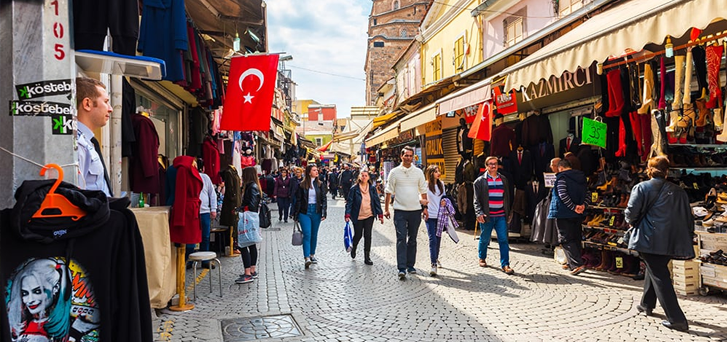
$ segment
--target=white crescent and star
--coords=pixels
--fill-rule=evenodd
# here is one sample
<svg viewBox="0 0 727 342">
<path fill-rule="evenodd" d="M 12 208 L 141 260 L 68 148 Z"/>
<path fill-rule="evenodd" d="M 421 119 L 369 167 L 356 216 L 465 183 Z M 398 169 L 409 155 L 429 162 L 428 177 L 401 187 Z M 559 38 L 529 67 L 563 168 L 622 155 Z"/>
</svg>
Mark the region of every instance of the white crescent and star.
<svg viewBox="0 0 727 342">
<path fill-rule="evenodd" d="M 259 86 L 256 92 L 260 90 L 264 83 L 264 74 L 259 70 L 255 68 L 250 68 L 241 74 L 238 81 L 240 89 L 244 92 L 242 85 L 243 80 L 248 76 L 256 76 L 259 80 Z M 244 103 L 252 103 L 253 96 L 248 91 L 247 94 L 243 96 L 244 100 Z"/>
</svg>

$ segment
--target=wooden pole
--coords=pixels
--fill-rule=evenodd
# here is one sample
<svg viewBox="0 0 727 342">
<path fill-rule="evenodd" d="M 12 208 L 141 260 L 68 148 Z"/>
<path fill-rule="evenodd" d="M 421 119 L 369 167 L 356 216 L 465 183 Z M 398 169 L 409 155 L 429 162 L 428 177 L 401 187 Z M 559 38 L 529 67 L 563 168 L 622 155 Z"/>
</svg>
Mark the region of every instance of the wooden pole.
<svg viewBox="0 0 727 342">
<path fill-rule="evenodd" d="M 186 288 L 185 284 L 186 274 L 185 275 L 186 267 L 185 269 L 186 264 L 185 259 L 186 247 L 185 245 L 181 245 L 177 247 L 177 277 L 176 281 L 177 287 L 177 292 L 179 297 L 179 301 L 177 306 L 170 306 L 169 309 L 173 311 L 188 311 L 194 308 L 193 304 L 186 303 Z"/>
</svg>

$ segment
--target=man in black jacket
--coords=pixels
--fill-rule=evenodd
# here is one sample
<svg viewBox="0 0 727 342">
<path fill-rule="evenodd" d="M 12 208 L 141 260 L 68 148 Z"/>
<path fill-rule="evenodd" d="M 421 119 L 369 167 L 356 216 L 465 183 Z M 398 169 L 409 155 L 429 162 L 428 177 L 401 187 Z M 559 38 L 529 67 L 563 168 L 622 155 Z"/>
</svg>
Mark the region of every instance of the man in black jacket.
<svg viewBox="0 0 727 342">
<path fill-rule="evenodd" d="M 331 171 L 329 175 L 329 189 L 331 189 L 331 191 L 332 199 L 336 199 L 336 195 L 338 191 L 338 180 L 339 174 L 334 166 Z"/>
<path fill-rule="evenodd" d="M 344 164 L 344 170 L 339 176 L 339 181 L 338 183 L 341 189 L 343 197 L 346 198 L 348 197 L 348 193 L 354 181 L 353 177 L 353 173 L 350 168 L 350 164 Z"/>
</svg>

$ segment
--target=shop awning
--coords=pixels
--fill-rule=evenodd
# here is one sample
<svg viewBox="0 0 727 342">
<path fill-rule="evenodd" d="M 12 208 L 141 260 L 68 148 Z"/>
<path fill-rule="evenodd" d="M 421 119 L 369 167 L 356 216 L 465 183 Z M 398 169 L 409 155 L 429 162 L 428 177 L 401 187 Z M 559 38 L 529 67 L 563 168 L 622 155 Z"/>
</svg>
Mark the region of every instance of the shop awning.
<svg viewBox="0 0 727 342">
<path fill-rule="evenodd" d="M 373 135 L 371 138 L 367 139 L 365 144 L 367 148 L 377 145 L 389 140 L 397 137 L 400 132 L 399 127 L 406 117 L 405 117 L 398 120 L 394 123 L 387 127 L 383 129 L 379 132 Z"/>
<path fill-rule="evenodd" d="M 317 147 L 316 146 L 312 141 L 308 140 L 303 137 L 299 137 L 300 146 L 303 147 L 313 150 Z"/>
<path fill-rule="evenodd" d="M 373 119 L 373 129 L 375 129 L 387 123 L 398 114 L 401 112 L 397 111 L 396 111 L 391 113 L 377 117 Z"/>
<path fill-rule="evenodd" d="M 432 121 L 436 119 L 437 113 L 436 102 L 426 106 L 405 116 L 400 126 L 400 131 L 405 131 L 414 128 Z"/>
<path fill-rule="evenodd" d="M 318 148 L 317 147 L 317 151 L 322 152 L 326 152 L 331 146 L 333 142 L 332 140 L 330 141 L 324 145 Z"/>
<path fill-rule="evenodd" d="M 638 51 L 650 43 L 663 44 L 667 35 L 680 37 L 692 27 L 703 29 L 715 19 L 727 17 L 724 0 L 657 0 L 641 1 L 633 0 L 623 2 L 615 7 L 594 16 L 579 26 L 512 66 L 502 71 L 500 75 L 507 76 L 506 89 L 519 88 L 548 78 L 552 75 L 560 76 L 565 71 L 575 71 L 578 67 L 586 68 L 596 61 L 603 61 L 610 56 L 621 56 L 627 48 Z"/>
<path fill-rule="evenodd" d="M 358 131 L 349 131 L 347 132 L 346 132 L 334 134 L 333 141 L 337 142 L 352 139 L 358 136 L 360 132 Z"/>
<path fill-rule="evenodd" d="M 491 98 L 491 92 L 490 83 L 493 77 L 491 77 L 454 92 L 442 98 L 436 102 L 439 106 L 437 112 L 440 115 L 486 101 Z"/>
</svg>

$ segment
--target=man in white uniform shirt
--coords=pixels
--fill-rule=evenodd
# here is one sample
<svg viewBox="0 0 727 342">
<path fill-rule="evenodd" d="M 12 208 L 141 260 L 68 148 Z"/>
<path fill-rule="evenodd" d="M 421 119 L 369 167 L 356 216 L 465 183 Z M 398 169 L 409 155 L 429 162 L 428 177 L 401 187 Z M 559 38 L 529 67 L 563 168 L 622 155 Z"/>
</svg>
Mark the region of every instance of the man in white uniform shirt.
<svg viewBox="0 0 727 342">
<path fill-rule="evenodd" d="M 103 191 L 108 197 L 113 196 L 110 186 L 108 174 L 101 153 L 99 144 L 92 131 L 106 125 L 113 110 L 109 103 L 109 97 L 104 84 L 97 80 L 83 77 L 77 77 L 76 82 L 77 104 L 77 128 L 78 156 L 81 182 L 79 182 L 82 189 Z"/>
<path fill-rule="evenodd" d="M 424 174 L 420 169 L 413 165 L 414 149 L 406 145 L 401 152 L 402 163 L 391 170 L 387 179 L 384 216 L 390 219 L 389 204 L 394 194 L 394 222 L 397 238 L 396 244 L 398 276 L 400 280 L 406 280 L 406 272 L 413 274 L 417 273 L 414 267 L 416 258 L 417 236 L 422 217 L 425 221 L 428 217 L 427 206 L 428 202 L 426 197 L 427 189 Z"/>
</svg>

